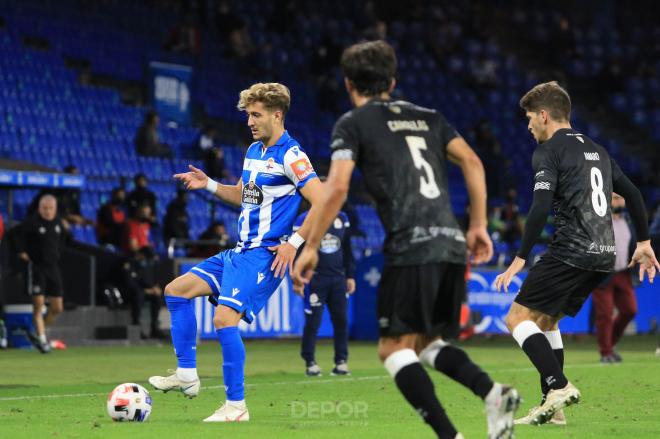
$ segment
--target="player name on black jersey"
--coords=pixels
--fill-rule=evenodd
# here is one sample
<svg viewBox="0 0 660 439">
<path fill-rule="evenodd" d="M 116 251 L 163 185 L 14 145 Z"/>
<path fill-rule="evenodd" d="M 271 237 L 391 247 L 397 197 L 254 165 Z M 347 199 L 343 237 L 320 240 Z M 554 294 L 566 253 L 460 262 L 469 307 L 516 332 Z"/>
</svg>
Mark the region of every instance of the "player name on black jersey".
<svg viewBox="0 0 660 439">
<path fill-rule="evenodd" d="M 466 257 L 465 236 L 451 210 L 447 178 L 447 144 L 459 135 L 440 113 L 402 101 L 373 100 L 368 103 L 345 114 L 335 125 L 332 138 L 333 160 L 344 159 L 354 160 L 363 174 L 367 190 L 376 201 L 378 213 L 387 233 L 384 249 L 388 265 L 411 265 L 439 262 L 465 263 Z"/>
<path fill-rule="evenodd" d="M 534 190 L 554 190 L 553 200 L 555 233 L 549 248 L 549 254 L 566 263 L 586 270 L 609 271 L 613 269 L 616 253 L 610 208 L 613 183 L 622 172 L 604 148 L 585 136 L 571 129 L 560 129 L 549 140 L 538 146 L 534 153 L 533 164 L 535 175 Z"/>
</svg>

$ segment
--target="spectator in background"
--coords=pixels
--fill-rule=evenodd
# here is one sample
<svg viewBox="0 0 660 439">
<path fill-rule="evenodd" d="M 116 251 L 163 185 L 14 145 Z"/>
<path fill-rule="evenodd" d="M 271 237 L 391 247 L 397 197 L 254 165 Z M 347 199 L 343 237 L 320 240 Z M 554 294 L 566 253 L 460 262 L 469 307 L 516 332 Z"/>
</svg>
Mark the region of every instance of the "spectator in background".
<svg viewBox="0 0 660 439">
<path fill-rule="evenodd" d="M 69 224 L 82 225 L 94 224 L 91 220 L 84 218 L 81 213 L 80 200 L 80 189 L 74 188 L 66 188 L 64 189 L 59 189 L 56 195 L 58 199 L 58 208 L 60 217 Z M 80 170 L 74 165 L 69 165 L 64 168 L 64 173 L 72 175 L 78 175 Z"/>
<path fill-rule="evenodd" d="M 619 353 L 614 350 L 614 347 L 621 337 L 629 322 L 633 319 L 637 312 L 637 304 L 632 282 L 632 277 L 628 265 L 630 258 L 634 252 L 637 241 L 634 234 L 634 230 L 624 212 L 625 206 L 625 199 L 613 192 L 612 197 L 612 219 L 616 249 L 615 272 L 606 279 L 598 288 L 593 291 L 592 297 L 595 314 L 595 319 L 597 339 L 601 356 L 600 363 L 615 363 L 623 361 Z M 615 306 L 618 311 L 617 317 L 613 315 Z"/>
<path fill-rule="evenodd" d="M 158 319 L 159 313 L 162 306 L 162 298 L 163 290 L 157 280 L 156 267 L 157 269 L 158 258 L 151 247 L 145 246 L 138 250 L 128 261 L 130 275 L 129 286 L 131 306 L 132 324 L 141 326 L 141 313 L 145 300 L 149 302 L 150 308 L 150 331 L 149 335 L 142 333 L 143 338 L 151 337 L 161 339 L 166 337 L 159 328 Z"/>
<path fill-rule="evenodd" d="M 50 353 L 51 347 L 46 336 L 46 326 L 51 325 L 63 309 L 63 283 L 59 263 L 63 249 L 71 239 L 69 234 L 57 212 L 57 201 L 55 197 L 47 194 L 40 198 L 37 213 L 26 218 L 20 226 L 16 242 L 16 248 L 20 259 L 27 263 L 26 267 L 27 293 L 32 296 L 33 312 L 33 320 L 36 334 L 28 333 L 29 337 L 33 344 L 43 353 Z M 46 304 L 45 296 L 49 296 L 48 305 L 48 311 L 44 319 L 42 313 L 43 309 Z"/>
<path fill-rule="evenodd" d="M 219 253 L 223 250 L 233 247 L 235 244 L 231 242 L 224 223 L 219 221 L 216 221 L 211 223 L 207 229 L 198 237 L 199 240 L 212 241 L 216 241 L 216 244 L 201 244 L 194 247 L 191 253 L 192 257 L 207 258 Z"/>
<path fill-rule="evenodd" d="M 164 220 L 163 235 L 166 246 L 172 238 L 176 238 L 185 239 L 189 239 L 189 216 L 187 210 L 188 195 L 186 190 L 182 188 L 178 188 L 176 198 L 171 201 L 167 207 L 167 211 Z"/>
<path fill-rule="evenodd" d="M 126 223 L 124 229 L 124 245 L 123 247 L 126 254 L 130 256 L 145 247 L 153 247 L 150 237 L 151 226 L 150 219 L 152 216 L 152 211 L 150 205 L 146 203 L 139 205 L 134 214 Z"/>
<path fill-rule="evenodd" d="M 372 41 L 381 40 L 387 40 L 387 25 L 385 21 L 379 19 L 370 27 L 364 30 L 363 34 L 365 40 L 374 40 Z"/>
<path fill-rule="evenodd" d="M 185 17 L 182 23 L 176 26 L 171 32 L 165 44 L 165 49 L 174 52 L 188 53 L 196 56 L 200 54 L 201 50 L 201 37 L 200 32 L 195 23 L 195 20 L 193 15 L 189 13 Z"/>
<path fill-rule="evenodd" d="M 232 32 L 242 26 L 244 22 L 238 15 L 233 12 L 231 2 L 227 0 L 221 0 L 217 5 L 215 20 L 216 30 L 222 38 L 223 42 L 227 39 Z"/>
<path fill-rule="evenodd" d="M 157 129 L 160 121 L 158 114 L 154 111 L 150 111 L 145 114 L 145 117 L 143 123 L 139 128 L 135 137 L 135 143 L 137 154 L 141 156 L 166 157 L 172 157 L 173 153 L 168 145 L 160 143 Z"/>
<path fill-rule="evenodd" d="M 576 54 L 575 48 L 576 46 L 574 33 L 570 23 L 565 17 L 560 17 L 557 23 L 556 31 L 553 35 L 552 39 L 554 48 L 553 53 L 555 56 L 555 62 L 559 65 L 563 65 L 568 61 L 574 58 Z"/>
<path fill-rule="evenodd" d="M 503 182 L 502 173 L 502 156 L 501 145 L 494 133 L 490 122 L 486 119 L 481 119 L 474 127 L 475 146 L 479 149 L 480 153 L 486 172 L 487 185 L 489 197 L 493 198 L 502 196 L 502 186 Z"/>
<path fill-rule="evenodd" d="M 494 60 L 490 59 L 484 55 L 480 55 L 476 60 L 472 60 L 470 64 L 471 72 L 471 82 L 478 87 L 487 88 L 496 88 L 498 81 L 497 64 Z"/>
<path fill-rule="evenodd" d="M 497 232 L 499 232 L 502 241 L 507 244 L 509 256 L 514 257 L 517 246 L 515 243 L 521 239 L 523 225 L 518 206 L 516 203 L 517 197 L 517 193 L 515 189 L 511 188 L 507 192 L 505 205 L 497 207 L 493 210 L 493 223 Z"/>
<path fill-rule="evenodd" d="M 204 163 L 206 174 L 211 178 L 218 180 L 222 179 L 228 176 L 228 175 L 225 169 L 224 157 L 224 153 L 221 148 L 215 145 L 216 128 L 212 125 L 208 124 L 204 126 L 204 127 L 199 136 L 195 142 L 195 148 L 199 150 Z"/>
<path fill-rule="evenodd" d="M 151 209 L 151 216 L 150 221 L 153 223 L 157 223 L 155 214 L 156 210 L 156 201 L 157 199 L 154 193 L 148 189 L 148 178 L 143 174 L 142 173 L 134 175 L 134 189 L 128 195 L 126 202 L 129 212 L 129 216 L 133 216 L 137 208 L 146 203 Z"/>
<path fill-rule="evenodd" d="M 111 194 L 111 198 L 99 208 L 97 215 L 97 239 L 100 245 L 105 245 L 109 244 L 118 249 L 122 247 L 122 239 L 123 231 L 126 220 L 126 192 L 122 187 L 114 188 Z"/>
</svg>

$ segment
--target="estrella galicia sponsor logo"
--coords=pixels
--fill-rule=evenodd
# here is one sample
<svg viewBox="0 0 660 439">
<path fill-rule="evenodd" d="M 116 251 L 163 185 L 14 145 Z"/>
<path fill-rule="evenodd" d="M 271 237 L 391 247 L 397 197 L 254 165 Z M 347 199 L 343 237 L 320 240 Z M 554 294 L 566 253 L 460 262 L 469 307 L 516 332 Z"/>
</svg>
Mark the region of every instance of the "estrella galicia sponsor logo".
<svg viewBox="0 0 660 439">
<path fill-rule="evenodd" d="M 340 239 L 336 236 L 329 233 L 326 233 L 322 240 L 319 250 L 321 253 L 328 254 L 336 253 L 341 247 L 341 243 Z"/>
<path fill-rule="evenodd" d="M 256 185 L 254 181 L 250 181 L 248 184 L 243 187 L 242 202 L 247 204 L 260 205 L 263 200 L 263 193 L 261 189 Z"/>
</svg>

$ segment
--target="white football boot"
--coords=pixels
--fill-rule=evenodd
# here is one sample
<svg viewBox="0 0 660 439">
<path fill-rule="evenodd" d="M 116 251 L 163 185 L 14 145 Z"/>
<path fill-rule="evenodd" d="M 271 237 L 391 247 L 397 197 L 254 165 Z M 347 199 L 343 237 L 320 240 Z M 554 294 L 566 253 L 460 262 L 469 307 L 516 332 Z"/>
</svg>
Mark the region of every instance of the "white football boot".
<svg viewBox="0 0 660 439">
<path fill-rule="evenodd" d="M 218 409 L 210 416 L 204 419 L 203 422 L 244 422 L 249 421 L 249 412 L 244 401 L 240 402 L 232 402 L 228 401 Z"/>
<path fill-rule="evenodd" d="M 488 428 L 488 439 L 506 439 L 513 438 L 513 429 L 514 424 L 513 420 L 514 414 L 520 403 L 520 397 L 516 389 L 512 387 L 495 383 L 492 389 L 485 399 L 485 407 L 487 416 Z"/>
<path fill-rule="evenodd" d="M 531 425 L 540 425 L 548 422 L 553 418 L 555 413 L 560 410 L 571 405 L 579 403 L 581 395 L 578 389 L 569 382 L 563 389 L 553 389 L 548 392 L 545 402 L 536 410 L 531 420 Z"/>
<path fill-rule="evenodd" d="M 151 376 L 148 380 L 151 385 L 156 389 L 165 392 L 176 389 L 181 391 L 186 397 L 191 399 L 195 397 L 199 394 L 201 385 L 200 380 L 198 379 L 191 381 L 183 381 L 178 378 L 175 370 L 170 369 L 166 371 L 172 375 L 166 376 Z"/>
<path fill-rule="evenodd" d="M 536 413 L 540 407 L 536 406 L 529 410 L 528 414 L 525 416 L 515 420 L 513 424 L 520 425 L 533 425 L 532 420 L 536 418 Z M 546 424 L 562 425 L 566 425 L 567 423 L 563 410 L 560 409 L 554 413 L 553 417 Z"/>
</svg>

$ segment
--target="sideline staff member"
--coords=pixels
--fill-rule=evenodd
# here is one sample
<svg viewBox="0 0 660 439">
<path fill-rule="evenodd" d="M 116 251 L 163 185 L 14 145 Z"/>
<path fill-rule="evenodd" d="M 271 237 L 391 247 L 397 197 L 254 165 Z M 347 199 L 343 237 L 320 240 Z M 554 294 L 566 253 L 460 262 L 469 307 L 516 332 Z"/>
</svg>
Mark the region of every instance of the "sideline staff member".
<svg viewBox="0 0 660 439">
<path fill-rule="evenodd" d="M 39 199 L 38 210 L 35 215 L 26 218 L 20 227 L 17 243 L 18 257 L 24 261 L 33 263 L 27 265 L 27 292 L 32 296 L 33 310 L 33 319 L 36 335 L 32 334 L 31 341 L 42 353 L 48 353 L 51 349 L 46 337 L 45 327 L 51 325 L 63 309 L 63 284 L 59 264 L 62 250 L 70 236 L 57 213 L 57 199 L 51 195 L 44 195 Z M 46 295 L 49 296 L 48 312 L 44 318 L 42 314 Z"/>
</svg>

